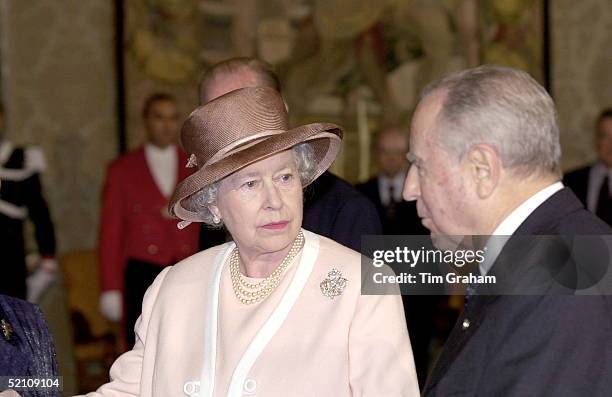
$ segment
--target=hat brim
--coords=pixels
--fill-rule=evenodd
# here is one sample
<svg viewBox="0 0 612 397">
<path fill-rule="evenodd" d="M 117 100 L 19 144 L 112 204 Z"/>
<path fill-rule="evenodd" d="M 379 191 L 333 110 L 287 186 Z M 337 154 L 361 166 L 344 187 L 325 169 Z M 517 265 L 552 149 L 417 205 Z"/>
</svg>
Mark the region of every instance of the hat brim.
<svg viewBox="0 0 612 397">
<path fill-rule="evenodd" d="M 235 151 L 224 158 L 212 164 L 203 167 L 179 183 L 169 203 L 169 210 L 172 215 L 181 220 L 193 222 L 200 222 L 204 220 L 199 212 L 192 211 L 183 204 L 184 200 L 204 187 L 216 182 L 233 173 L 251 164 L 274 154 L 287 150 L 300 143 L 308 142 L 313 147 L 316 166 L 316 171 L 310 180 L 304 182 L 304 186 L 308 185 L 329 168 L 335 159 L 341 147 L 342 129 L 337 125 L 330 123 L 311 123 L 283 132 L 271 135 L 252 145 L 245 145 L 243 150 Z"/>
</svg>

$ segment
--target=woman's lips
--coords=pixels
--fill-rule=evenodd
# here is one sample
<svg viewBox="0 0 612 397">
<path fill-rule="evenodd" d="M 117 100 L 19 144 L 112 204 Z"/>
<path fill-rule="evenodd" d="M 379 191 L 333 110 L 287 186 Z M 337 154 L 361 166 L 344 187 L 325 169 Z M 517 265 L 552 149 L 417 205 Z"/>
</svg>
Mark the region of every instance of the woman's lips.
<svg viewBox="0 0 612 397">
<path fill-rule="evenodd" d="M 262 226 L 262 228 L 270 230 L 279 230 L 285 228 L 289 222 L 287 221 L 284 221 L 280 222 L 275 222 L 266 224 Z"/>
</svg>

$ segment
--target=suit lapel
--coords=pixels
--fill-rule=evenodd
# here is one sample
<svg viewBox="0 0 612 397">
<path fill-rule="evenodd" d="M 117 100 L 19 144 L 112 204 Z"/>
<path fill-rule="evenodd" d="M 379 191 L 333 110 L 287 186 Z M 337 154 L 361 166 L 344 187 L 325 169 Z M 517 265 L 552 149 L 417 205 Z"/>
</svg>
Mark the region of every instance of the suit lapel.
<svg viewBox="0 0 612 397">
<path fill-rule="evenodd" d="M 487 308 L 492 302 L 499 298 L 499 295 L 493 295 L 494 291 L 487 291 L 485 285 L 479 285 L 477 289 L 477 295 L 472 296 L 457 321 L 426 383 L 423 393 L 425 395 L 444 375 L 470 339 L 475 334 L 485 317 Z M 556 224 L 557 220 L 572 212 L 579 210 L 583 207 L 580 202 L 569 189 L 564 188 L 553 195 L 532 212 L 516 231 L 514 235 L 522 235 L 555 234 L 550 225 Z M 492 274 L 504 270 L 507 266 L 500 266 L 499 260 L 504 257 L 505 246 L 491 269 Z M 510 246 L 514 242 L 512 237 L 505 245 Z"/>
<path fill-rule="evenodd" d="M 461 352 L 466 344 L 476 332 L 484 319 L 487 306 L 499 296 L 485 295 L 475 295 L 470 298 L 458 319 L 438 358 L 432 371 L 429 376 L 423 391 L 424 396 L 435 384 L 437 384 L 451 365 Z"/>
</svg>

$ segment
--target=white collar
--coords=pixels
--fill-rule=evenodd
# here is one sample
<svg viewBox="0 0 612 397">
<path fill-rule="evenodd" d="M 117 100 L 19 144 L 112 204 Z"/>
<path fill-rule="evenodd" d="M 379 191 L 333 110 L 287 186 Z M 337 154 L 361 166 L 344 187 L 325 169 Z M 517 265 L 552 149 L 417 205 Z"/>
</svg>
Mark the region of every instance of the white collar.
<svg viewBox="0 0 612 397">
<path fill-rule="evenodd" d="M 511 235 L 515 233 L 522 223 L 543 203 L 554 194 L 565 187 L 561 182 L 556 182 L 537 192 L 511 212 L 497 227 L 491 235 L 494 236 L 505 236 L 497 238 L 487 240 L 485 259 L 479 266 L 480 273 L 483 275 L 487 274 L 505 244 Z"/>
<path fill-rule="evenodd" d="M 150 143 L 146 143 L 148 144 L 145 144 L 145 150 L 152 154 L 156 156 L 169 156 L 173 153 L 176 152 L 176 146 L 172 144 L 164 148 L 160 148 Z"/>
<path fill-rule="evenodd" d="M 563 184 L 560 182 L 555 182 L 533 195 L 514 210 L 499 224 L 492 234 L 493 235 L 504 235 L 509 236 L 513 234 L 532 212 L 551 196 L 563 188 Z"/>
</svg>

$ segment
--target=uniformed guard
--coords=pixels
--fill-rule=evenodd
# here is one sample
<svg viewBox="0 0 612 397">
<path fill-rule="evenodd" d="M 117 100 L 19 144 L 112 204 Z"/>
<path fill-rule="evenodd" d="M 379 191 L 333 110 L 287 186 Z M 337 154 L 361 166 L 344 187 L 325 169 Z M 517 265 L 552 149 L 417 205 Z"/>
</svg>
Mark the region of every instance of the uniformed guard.
<svg viewBox="0 0 612 397">
<path fill-rule="evenodd" d="M 199 230 L 195 225 L 179 231 L 176 221 L 169 216 L 167 210 L 168 201 L 177 183 L 190 174 L 192 169 L 184 166 L 187 162 L 187 156 L 176 145 L 179 127 L 179 115 L 174 99 L 166 94 L 158 93 L 148 98 L 143 108 L 143 115 L 147 138 L 145 145 L 116 159 L 109 167 L 103 192 L 99 249 L 99 261 L 101 280 L 101 290 L 100 309 L 104 316 L 113 321 L 124 320 L 129 347 L 134 343 L 133 327 L 141 311 L 141 304 L 145 292 L 161 269 L 197 252 Z"/>
<path fill-rule="evenodd" d="M 35 147 L 18 148 L 4 136 L 4 110 L 0 104 L 0 265 L 2 273 L 0 280 L 0 293 L 37 302 L 49 285 L 53 283 L 56 277 L 57 265 L 55 258 L 56 244 L 53 226 L 48 207 L 43 195 L 40 179 L 40 174 L 47 168 L 42 151 Z M 39 254 L 42 258 L 36 271 L 27 277 L 24 225 L 25 220 L 30 218 L 35 228 L 35 236 Z"/>
</svg>

